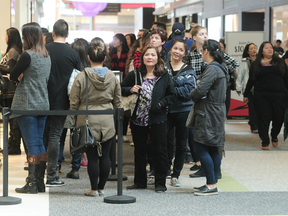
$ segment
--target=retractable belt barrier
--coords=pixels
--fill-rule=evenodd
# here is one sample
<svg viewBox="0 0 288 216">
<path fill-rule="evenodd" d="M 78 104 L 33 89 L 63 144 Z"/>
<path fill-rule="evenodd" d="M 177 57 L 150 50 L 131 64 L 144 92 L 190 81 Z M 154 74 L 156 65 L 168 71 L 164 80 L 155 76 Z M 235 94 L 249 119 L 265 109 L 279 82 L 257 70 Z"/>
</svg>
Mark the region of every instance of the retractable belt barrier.
<svg viewBox="0 0 288 216">
<path fill-rule="evenodd" d="M 115 110 L 68 110 L 44 110 L 46 111 L 38 110 L 11 110 L 6 107 L 2 109 L 3 125 L 3 195 L 0 199 L 0 205 L 10 205 L 19 204 L 22 202 L 21 198 L 13 197 L 8 197 L 8 123 L 9 119 L 17 117 L 24 115 L 39 115 L 48 116 L 71 115 L 116 115 L 118 132 L 118 157 L 117 190 L 117 195 L 104 198 L 104 202 L 109 203 L 119 204 L 132 203 L 136 202 L 136 197 L 127 196 L 123 195 L 122 175 L 123 151 L 123 124 L 124 112 L 123 108 L 119 108 Z"/>
</svg>

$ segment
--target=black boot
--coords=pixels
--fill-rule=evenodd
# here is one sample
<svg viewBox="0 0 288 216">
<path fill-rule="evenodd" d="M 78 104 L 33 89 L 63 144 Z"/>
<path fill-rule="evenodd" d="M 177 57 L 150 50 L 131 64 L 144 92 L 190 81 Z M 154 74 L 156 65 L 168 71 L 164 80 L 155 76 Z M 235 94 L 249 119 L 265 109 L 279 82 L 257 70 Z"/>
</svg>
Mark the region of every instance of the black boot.
<svg viewBox="0 0 288 216">
<path fill-rule="evenodd" d="M 29 174 L 27 178 L 26 179 L 26 185 L 23 185 L 25 186 L 21 188 L 17 188 L 14 190 L 18 193 L 27 193 L 36 194 L 38 193 L 37 189 L 36 180 L 36 176 L 39 171 L 40 161 L 40 157 L 35 155 L 30 155 L 28 156 L 29 160 Z"/>
<path fill-rule="evenodd" d="M 206 176 L 203 167 L 202 169 L 202 165 L 201 167 L 198 171 L 194 173 L 189 175 L 189 177 L 193 178 L 204 177 Z"/>
<path fill-rule="evenodd" d="M 41 154 L 40 157 L 40 163 L 38 175 L 37 180 L 37 188 L 38 192 L 45 192 L 44 176 L 46 168 L 46 154 Z"/>
<path fill-rule="evenodd" d="M 21 132 L 18 123 L 17 118 L 14 118 L 9 120 L 10 124 L 10 132 L 9 134 L 10 136 L 8 140 L 8 154 L 11 155 L 20 155 L 21 153 L 20 145 L 21 141 Z"/>
</svg>

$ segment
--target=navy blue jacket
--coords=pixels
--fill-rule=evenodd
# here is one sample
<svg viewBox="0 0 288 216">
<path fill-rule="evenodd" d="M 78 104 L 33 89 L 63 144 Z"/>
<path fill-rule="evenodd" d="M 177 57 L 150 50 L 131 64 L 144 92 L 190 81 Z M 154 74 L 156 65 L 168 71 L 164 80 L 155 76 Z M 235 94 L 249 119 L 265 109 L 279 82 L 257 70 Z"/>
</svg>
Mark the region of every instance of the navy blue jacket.
<svg viewBox="0 0 288 216">
<path fill-rule="evenodd" d="M 170 65 L 168 62 L 167 67 L 168 65 L 168 71 L 173 81 L 176 94 L 177 97 L 176 102 L 169 106 L 169 113 L 174 113 L 190 111 L 192 107 L 193 103 L 193 102 L 189 97 L 190 92 L 196 87 L 196 73 L 192 68 L 192 67 L 188 65 L 184 66 L 184 67 L 179 75 L 173 76 L 172 71 L 171 67 L 170 69 Z"/>
</svg>

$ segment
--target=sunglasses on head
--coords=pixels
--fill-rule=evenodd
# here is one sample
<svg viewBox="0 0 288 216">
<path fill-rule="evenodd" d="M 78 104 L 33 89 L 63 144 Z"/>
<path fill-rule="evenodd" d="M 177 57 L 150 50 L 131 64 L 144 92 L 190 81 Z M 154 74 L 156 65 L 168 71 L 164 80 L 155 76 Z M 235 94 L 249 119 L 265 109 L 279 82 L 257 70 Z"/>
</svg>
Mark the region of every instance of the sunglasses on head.
<svg viewBox="0 0 288 216">
<path fill-rule="evenodd" d="M 157 31 L 159 33 L 164 34 L 164 31 L 160 29 L 150 29 L 149 31 L 150 35 L 153 31 Z"/>
</svg>

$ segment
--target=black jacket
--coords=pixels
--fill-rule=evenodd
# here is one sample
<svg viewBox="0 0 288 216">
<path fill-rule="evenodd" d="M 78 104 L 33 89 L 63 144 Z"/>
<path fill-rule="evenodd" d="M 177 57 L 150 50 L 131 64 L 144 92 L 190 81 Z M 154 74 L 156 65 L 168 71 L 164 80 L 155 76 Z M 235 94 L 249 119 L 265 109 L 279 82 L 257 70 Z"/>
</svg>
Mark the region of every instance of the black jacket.
<svg viewBox="0 0 288 216">
<path fill-rule="evenodd" d="M 149 113 L 149 124 L 155 124 L 167 121 L 167 106 L 173 104 L 176 99 L 176 94 L 172 80 L 169 74 L 165 71 L 161 76 L 157 78 L 156 82 L 153 89 L 152 96 L 151 107 Z M 122 96 L 128 96 L 132 94 L 130 90 L 135 84 L 135 74 L 137 74 L 137 85 L 142 86 L 143 80 L 142 74 L 138 70 L 134 71 L 136 72 L 132 71 L 127 74 L 121 85 Z M 134 120 L 136 117 L 136 111 L 138 106 L 139 100 L 138 100 L 131 119 Z M 161 108 L 159 105 L 160 102 Z"/>
</svg>

